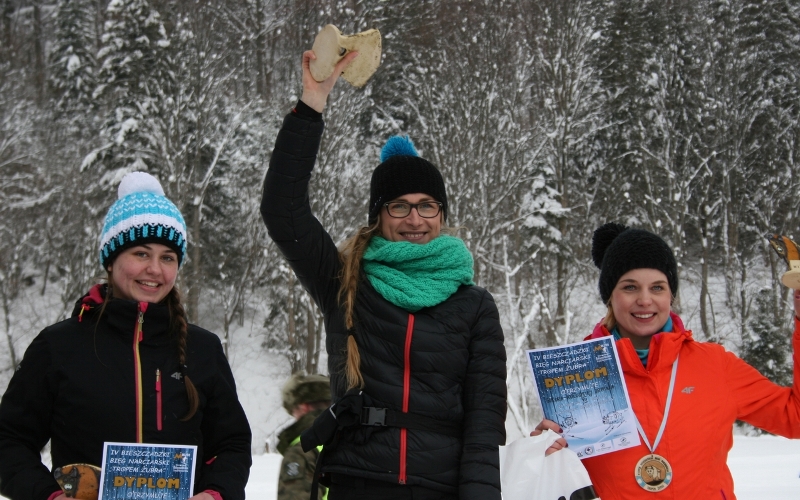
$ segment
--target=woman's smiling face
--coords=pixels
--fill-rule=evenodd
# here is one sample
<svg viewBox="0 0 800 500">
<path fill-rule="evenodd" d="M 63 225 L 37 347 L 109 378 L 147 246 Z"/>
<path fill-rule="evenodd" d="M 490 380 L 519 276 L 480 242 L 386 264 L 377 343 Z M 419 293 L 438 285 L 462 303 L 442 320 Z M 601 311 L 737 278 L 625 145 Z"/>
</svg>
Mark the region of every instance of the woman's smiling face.
<svg viewBox="0 0 800 500">
<path fill-rule="evenodd" d="M 611 306 L 620 336 L 631 340 L 636 349 L 648 349 L 651 336 L 660 332 L 670 315 L 672 294 L 665 274 L 659 270 L 646 268 L 630 270 L 620 278 L 613 291 L 610 300 Z"/>
<path fill-rule="evenodd" d="M 381 236 L 390 241 L 407 241 L 421 244 L 428 243 L 440 235 L 443 215 L 441 211 L 436 217 L 426 218 L 420 216 L 417 208 L 412 208 L 406 217 L 398 218 L 390 216 L 386 207 L 382 207 L 379 215 L 380 221 L 379 225 Z M 391 201 L 391 203 L 400 202 L 412 204 L 418 204 L 426 202 L 436 203 L 438 201 L 426 194 L 420 193 L 413 193 L 401 196 Z"/>
<path fill-rule="evenodd" d="M 117 256 L 109 268 L 113 296 L 117 298 L 142 302 L 158 303 L 165 298 L 175 285 L 179 266 L 177 254 L 172 248 L 156 243 L 148 243 L 126 249 Z"/>
</svg>

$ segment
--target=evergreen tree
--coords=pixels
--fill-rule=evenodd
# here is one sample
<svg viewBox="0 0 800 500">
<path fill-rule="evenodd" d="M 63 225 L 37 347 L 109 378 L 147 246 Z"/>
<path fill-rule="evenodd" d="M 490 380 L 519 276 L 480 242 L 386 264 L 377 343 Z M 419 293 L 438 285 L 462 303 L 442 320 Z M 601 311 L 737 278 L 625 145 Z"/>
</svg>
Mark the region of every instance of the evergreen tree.
<svg viewBox="0 0 800 500">
<path fill-rule="evenodd" d="M 758 188 L 748 200 L 752 203 L 751 210 L 755 215 L 753 229 L 759 233 L 755 237 L 770 231 L 795 232 L 800 221 L 800 200 L 796 195 L 800 185 L 800 164 L 797 159 L 800 148 L 800 105 L 800 22 L 797 2 L 783 1 L 747 1 L 742 9 L 741 20 L 742 49 L 749 55 L 747 70 L 750 78 L 746 93 L 756 111 L 750 130 L 753 149 L 750 155 Z"/>
<path fill-rule="evenodd" d="M 790 329 L 784 320 L 776 314 L 776 309 L 771 289 L 762 289 L 755 296 L 754 310 L 747 324 L 747 330 L 742 340 L 740 357 L 772 381 L 778 384 L 787 386 L 792 384 L 792 350 Z"/>
<path fill-rule="evenodd" d="M 605 96 L 603 101 L 605 126 L 596 130 L 596 141 L 602 145 L 601 154 L 604 167 L 598 174 L 599 182 L 605 186 L 614 188 L 601 190 L 598 194 L 597 209 L 605 215 L 604 219 L 625 222 L 638 222 L 634 215 L 638 204 L 634 202 L 634 197 L 639 191 L 636 186 L 643 158 L 638 145 L 643 141 L 642 130 L 636 125 L 643 112 L 644 94 L 646 87 L 642 85 L 642 73 L 654 51 L 647 22 L 650 1 L 630 0 L 598 0 L 594 10 L 598 16 L 600 38 L 598 50 L 594 52 L 595 59 L 594 66 L 597 70 Z"/>
<path fill-rule="evenodd" d="M 89 0 L 59 0 L 55 15 L 56 23 L 53 46 L 50 56 L 50 82 L 57 112 L 69 121 L 81 121 L 92 106 L 92 99 L 96 84 L 92 18 L 93 14 Z"/>
<path fill-rule="evenodd" d="M 776 307 L 771 289 L 761 289 L 755 296 L 754 310 L 750 315 L 742 341 L 740 357 L 773 382 L 785 386 L 791 386 L 793 376 L 792 357 L 791 330 L 776 313 Z M 747 433 L 759 435 L 766 432 L 740 421 L 736 424 Z"/>
<path fill-rule="evenodd" d="M 168 48 L 170 44 L 164 25 L 158 12 L 145 0 L 112 0 L 107 7 L 107 19 L 98 58 L 102 61 L 97 79 L 98 85 L 94 93 L 94 98 L 100 98 L 108 111 L 100 134 L 107 142 L 98 155 L 87 157 L 88 165 L 95 160 L 102 160 L 104 170 L 113 172 L 106 179 L 117 180 L 119 169 L 133 167 L 149 171 L 166 180 L 168 176 L 161 175 L 172 149 L 178 146 L 168 134 L 170 108 L 174 105 L 173 92 L 175 86 L 172 59 Z"/>
<path fill-rule="evenodd" d="M 540 268 L 539 281 L 551 284 L 544 293 L 550 296 L 550 308 L 554 313 L 554 319 L 542 318 L 541 328 L 545 333 L 546 345 L 555 345 L 569 341 L 571 312 L 568 302 L 579 267 L 589 251 L 590 238 L 585 237 L 597 226 L 593 216 L 597 176 L 600 166 L 593 136 L 605 124 L 602 114 L 604 98 L 597 72 L 592 64 L 599 46 L 596 22 L 588 2 L 564 2 L 552 0 L 532 2 L 529 24 L 529 39 L 533 54 L 530 84 L 532 101 L 538 112 L 535 124 L 543 141 L 541 155 L 534 161 L 537 176 L 543 179 L 558 209 L 545 214 L 545 226 L 533 230 L 545 253 L 540 257 L 550 269 Z"/>
</svg>

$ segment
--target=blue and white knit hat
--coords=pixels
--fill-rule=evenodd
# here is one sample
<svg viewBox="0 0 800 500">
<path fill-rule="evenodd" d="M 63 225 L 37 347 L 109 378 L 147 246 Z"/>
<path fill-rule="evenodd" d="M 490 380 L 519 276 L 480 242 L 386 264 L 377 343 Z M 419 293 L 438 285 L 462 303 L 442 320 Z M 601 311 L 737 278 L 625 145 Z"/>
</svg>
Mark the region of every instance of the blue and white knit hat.
<svg viewBox="0 0 800 500">
<path fill-rule="evenodd" d="M 167 198 L 161 185 L 156 178 L 146 172 L 131 172 L 121 180 L 118 190 L 118 199 L 111 207 L 106 217 L 100 240 L 100 262 L 104 269 L 108 266 L 121 251 L 129 247 L 146 243 L 159 243 L 170 247 L 177 252 L 179 266 L 183 262 L 186 252 L 186 225 L 181 214 L 175 205 Z"/>
</svg>

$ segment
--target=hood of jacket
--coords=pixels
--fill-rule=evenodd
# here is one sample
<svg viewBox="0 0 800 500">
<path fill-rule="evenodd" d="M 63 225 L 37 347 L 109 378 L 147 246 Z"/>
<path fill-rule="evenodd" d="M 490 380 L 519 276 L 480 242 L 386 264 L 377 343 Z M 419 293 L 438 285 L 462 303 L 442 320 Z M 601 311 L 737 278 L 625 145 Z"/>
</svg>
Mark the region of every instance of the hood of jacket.
<svg viewBox="0 0 800 500">
<path fill-rule="evenodd" d="M 112 298 L 102 307 L 106 299 L 108 284 L 96 284 L 82 297 L 76 302 L 70 317 L 77 318 L 79 322 L 90 321 L 105 321 L 112 332 L 119 333 L 128 336 L 133 332 L 133 326 L 137 324 L 140 314 L 143 322 L 143 340 L 151 340 L 164 337 L 170 332 L 170 318 L 169 307 L 161 302 L 157 304 L 130 300 Z"/>
</svg>

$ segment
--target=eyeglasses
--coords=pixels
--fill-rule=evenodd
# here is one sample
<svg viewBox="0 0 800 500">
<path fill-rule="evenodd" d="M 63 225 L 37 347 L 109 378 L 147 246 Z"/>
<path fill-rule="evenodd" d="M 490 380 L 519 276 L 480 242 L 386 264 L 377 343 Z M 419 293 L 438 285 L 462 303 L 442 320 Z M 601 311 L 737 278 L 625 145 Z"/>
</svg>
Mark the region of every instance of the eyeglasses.
<svg viewBox="0 0 800 500">
<path fill-rule="evenodd" d="M 439 214 L 443 205 L 441 202 L 431 201 L 428 201 L 414 204 L 403 202 L 389 202 L 384 204 L 389 215 L 394 218 L 405 218 L 410 214 L 412 207 L 416 209 L 420 217 L 427 218 L 434 218 Z"/>
</svg>

